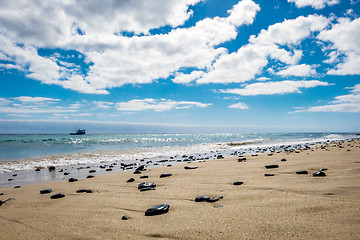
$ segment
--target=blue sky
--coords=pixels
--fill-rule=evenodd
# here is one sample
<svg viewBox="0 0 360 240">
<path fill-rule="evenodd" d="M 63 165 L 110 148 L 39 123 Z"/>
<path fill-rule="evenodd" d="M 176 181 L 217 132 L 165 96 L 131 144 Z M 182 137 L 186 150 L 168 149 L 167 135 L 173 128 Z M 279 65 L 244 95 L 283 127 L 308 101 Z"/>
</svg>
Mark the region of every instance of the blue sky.
<svg viewBox="0 0 360 240">
<path fill-rule="evenodd" d="M 52 133 L 72 131 L 76 128 L 85 128 L 90 132 L 229 132 L 330 131 L 360 131 L 360 0 L 241 0 L 168 0 L 140 1 L 136 0 L 116 1 L 22 1 L 0 0 L 0 133 Z"/>
</svg>

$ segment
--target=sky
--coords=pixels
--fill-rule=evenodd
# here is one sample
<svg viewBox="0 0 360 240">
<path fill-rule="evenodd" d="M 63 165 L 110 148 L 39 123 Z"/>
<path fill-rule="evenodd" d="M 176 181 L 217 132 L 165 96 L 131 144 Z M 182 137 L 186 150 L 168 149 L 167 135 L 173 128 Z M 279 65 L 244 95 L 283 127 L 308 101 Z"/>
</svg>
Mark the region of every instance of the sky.
<svg viewBox="0 0 360 240">
<path fill-rule="evenodd" d="M 89 133 L 112 132 L 299 132 L 307 131 L 360 132 L 360 0 L 154 0 L 104 0 L 54 1 L 0 0 L 0 133 L 64 133 L 85 127 Z"/>
</svg>

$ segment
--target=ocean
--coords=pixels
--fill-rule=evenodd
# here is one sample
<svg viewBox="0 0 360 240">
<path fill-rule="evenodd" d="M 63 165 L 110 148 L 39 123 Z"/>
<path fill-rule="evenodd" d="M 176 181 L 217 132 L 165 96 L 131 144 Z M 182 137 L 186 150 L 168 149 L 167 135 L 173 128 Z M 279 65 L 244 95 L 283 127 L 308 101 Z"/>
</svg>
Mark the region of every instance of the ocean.
<svg viewBox="0 0 360 240">
<path fill-rule="evenodd" d="M 17 181 L 22 184 L 49 180 L 46 174 L 38 174 L 33 176 L 35 168 L 47 168 L 51 166 L 68 170 L 107 164 L 135 163 L 152 162 L 152 166 L 156 166 L 160 160 L 172 159 L 171 162 L 181 161 L 182 157 L 193 155 L 200 159 L 206 157 L 207 159 L 216 158 L 217 153 L 228 157 L 235 152 L 244 154 L 255 152 L 260 148 L 275 146 L 307 144 L 329 141 L 335 141 L 351 139 L 359 137 L 356 133 L 264 133 L 244 134 L 236 133 L 206 134 L 90 134 L 75 136 L 64 134 L 0 134 L 0 186 L 16 184 L 16 178 L 9 180 L 13 174 L 24 175 L 23 181 Z M 63 174 L 58 176 L 51 176 L 53 180 L 63 179 Z M 75 176 L 86 176 L 82 174 Z"/>
</svg>

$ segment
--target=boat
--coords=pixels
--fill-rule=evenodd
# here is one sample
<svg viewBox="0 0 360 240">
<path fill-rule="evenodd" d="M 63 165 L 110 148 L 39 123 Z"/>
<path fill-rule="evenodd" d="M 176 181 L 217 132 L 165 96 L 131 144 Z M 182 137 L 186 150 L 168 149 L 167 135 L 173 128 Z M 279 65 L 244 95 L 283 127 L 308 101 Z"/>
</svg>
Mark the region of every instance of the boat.
<svg viewBox="0 0 360 240">
<path fill-rule="evenodd" d="M 70 135 L 83 135 L 87 132 L 86 131 L 85 129 L 77 129 L 76 132 L 70 133 Z"/>
</svg>

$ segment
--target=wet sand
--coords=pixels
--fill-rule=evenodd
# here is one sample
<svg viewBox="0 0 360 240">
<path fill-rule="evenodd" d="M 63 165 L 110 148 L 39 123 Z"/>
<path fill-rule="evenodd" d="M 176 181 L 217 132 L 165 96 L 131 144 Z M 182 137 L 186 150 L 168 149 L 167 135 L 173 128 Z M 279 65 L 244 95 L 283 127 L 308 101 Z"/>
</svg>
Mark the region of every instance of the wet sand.
<svg viewBox="0 0 360 240">
<path fill-rule="evenodd" d="M 269 157 L 267 152 L 254 156 L 246 156 L 246 162 L 238 162 L 239 156 L 203 162 L 181 163 L 168 167 L 152 168 L 138 175 L 132 171 L 107 174 L 90 179 L 84 178 L 72 183 L 66 181 L 50 182 L 23 186 L 19 188 L 0 188 L 0 200 L 15 198 L 0 206 L 0 239 L 149 239 L 153 238 L 168 239 L 360 239 L 360 140 L 342 143 L 343 149 L 336 143 L 323 144 L 323 148 L 319 147 L 290 153 L 275 153 Z M 145 210 L 158 204 L 170 204 L 170 212 L 157 216 L 144 216 Z M 193 201 L 200 195 L 222 195 L 223 199 L 213 203 Z M 140 182 L 153 182 L 157 184 L 156 190 L 141 192 L 136 188 Z M 325 177 L 314 177 L 310 174 L 322 168 L 327 168 Z M 66 197 L 59 199 L 50 199 L 51 194 L 64 193 Z M 93 193 L 76 193 L 77 189 L 94 189 Z M 50 194 L 39 194 L 40 190 L 50 188 L 54 191 Z M 266 169 L 264 165 L 277 164 L 280 168 Z M 172 173 L 171 177 L 159 178 L 161 173 Z M 300 175 L 295 173 L 302 170 L 308 171 L 309 175 Z M 197 166 L 197 169 L 185 170 L 183 166 Z M 233 181 L 243 181 L 242 185 L 234 186 Z M 135 178 L 135 182 L 127 183 L 128 178 Z M 276 174 L 271 177 L 264 177 L 266 173 Z M 143 175 L 149 175 L 148 179 L 139 179 Z M 130 218 L 122 221 L 124 215 Z M 283 157 L 287 161 L 280 161 Z"/>
</svg>

